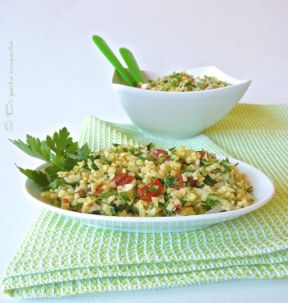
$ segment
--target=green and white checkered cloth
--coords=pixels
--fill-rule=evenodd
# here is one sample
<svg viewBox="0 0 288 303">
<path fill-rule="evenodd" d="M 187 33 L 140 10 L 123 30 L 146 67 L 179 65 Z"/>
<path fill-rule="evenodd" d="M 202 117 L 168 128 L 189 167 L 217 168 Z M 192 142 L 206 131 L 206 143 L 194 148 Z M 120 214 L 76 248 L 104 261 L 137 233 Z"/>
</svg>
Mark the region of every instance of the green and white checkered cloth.
<svg viewBox="0 0 288 303">
<path fill-rule="evenodd" d="M 7 268 L 3 280 L 3 291 L 11 296 L 24 297 L 49 297 L 106 291 L 146 289 L 216 282 L 237 279 L 257 279 L 284 278 L 288 276 L 288 173 L 288 105 L 270 106 L 238 105 L 226 118 L 195 138 L 182 140 L 165 139 L 144 134 L 131 125 L 118 125 L 104 122 L 92 117 L 86 118 L 81 136 L 81 143 L 88 142 L 95 150 L 108 146 L 112 143 L 143 142 L 154 142 L 160 146 L 167 147 L 182 145 L 199 149 L 203 148 L 218 154 L 227 154 L 256 166 L 273 179 L 276 189 L 276 195 L 266 206 L 246 216 L 202 230 L 190 232 L 156 234 L 130 233 L 93 228 L 50 212 L 43 212 L 33 225 L 29 234 Z"/>
</svg>

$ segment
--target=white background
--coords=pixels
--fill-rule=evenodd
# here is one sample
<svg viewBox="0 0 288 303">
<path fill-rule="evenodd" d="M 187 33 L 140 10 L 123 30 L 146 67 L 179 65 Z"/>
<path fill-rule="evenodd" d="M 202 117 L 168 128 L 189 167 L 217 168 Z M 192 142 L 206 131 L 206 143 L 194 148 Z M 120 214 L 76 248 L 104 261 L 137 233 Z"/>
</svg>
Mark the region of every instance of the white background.
<svg viewBox="0 0 288 303">
<path fill-rule="evenodd" d="M 0 213 L 0 273 L 12 256 L 38 211 L 23 197 L 22 184 L 24 179 L 17 171 L 13 163 L 26 167 L 33 167 L 39 162 L 22 155 L 6 139 L 23 137 L 26 133 L 44 135 L 65 125 L 77 136 L 84 116 L 92 114 L 105 119 L 121 122 L 129 121 L 110 90 L 112 69 L 92 43 L 91 37 L 94 32 L 105 37 L 115 51 L 123 45 L 132 50 L 142 68 L 148 70 L 166 69 L 171 71 L 206 65 L 214 65 L 237 78 L 252 79 L 253 83 L 244 98 L 245 102 L 258 103 L 288 103 L 287 83 L 288 17 L 288 2 L 283 0 L 269 1 L 232 1 L 224 0 L 212 1 L 164 0 L 78 1 L 74 0 L 26 1 L 0 0 L 0 114 L 1 156 L 0 183 L 2 195 Z M 274 302 L 288 302 L 287 281 L 277 281 L 248 281 L 221 283 L 212 285 L 163 290 L 92 295 L 62 299 L 54 302 L 158 302 Z M 13 123 L 13 131 L 6 131 L 4 126 L 8 119 Z M 11 302 L 7 297 L 0 297 L 0 303 Z M 14 111 L 7 117 L 7 108 Z M 39 302 L 52 302 L 51 298 Z M 12 41 L 12 50 L 7 50 Z M 13 79 L 9 86 L 11 72 Z"/>
</svg>

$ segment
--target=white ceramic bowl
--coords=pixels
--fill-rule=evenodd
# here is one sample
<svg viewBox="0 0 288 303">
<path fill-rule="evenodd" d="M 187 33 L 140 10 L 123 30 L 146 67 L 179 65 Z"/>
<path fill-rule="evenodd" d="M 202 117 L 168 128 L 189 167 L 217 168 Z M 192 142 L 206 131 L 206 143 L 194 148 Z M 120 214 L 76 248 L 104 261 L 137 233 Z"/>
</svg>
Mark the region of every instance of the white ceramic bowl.
<svg viewBox="0 0 288 303">
<path fill-rule="evenodd" d="M 202 229 L 214 224 L 237 218 L 253 211 L 261 207 L 271 199 L 274 193 L 274 186 L 267 176 L 254 167 L 246 163 L 233 159 L 229 159 L 231 163 L 239 163 L 238 167 L 239 171 L 246 174 L 249 181 L 254 189 L 254 194 L 255 202 L 248 207 L 237 210 L 212 214 L 208 214 L 189 216 L 159 217 L 124 217 L 97 215 L 80 213 L 58 208 L 45 202 L 41 199 L 39 187 L 36 186 L 28 179 L 25 184 L 25 192 L 30 200 L 34 202 L 39 207 L 71 218 L 82 222 L 86 224 L 103 228 L 113 229 L 132 232 L 151 232 L 155 233 L 160 232 L 176 232 Z M 223 159 L 222 157 L 218 157 L 218 159 Z M 43 164 L 40 168 L 39 169 L 43 168 Z"/>
<path fill-rule="evenodd" d="M 133 123 L 143 130 L 153 134 L 171 137 L 182 138 L 193 137 L 223 118 L 235 105 L 242 97 L 248 88 L 251 82 L 250 80 L 242 80 L 236 79 L 224 73 L 214 66 L 204 67 L 186 70 L 187 73 L 196 76 L 214 76 L 231 84 L 230 86 L 211 90 L 188 92 L 167 92 L 147 90 L 128 86 L 122 84 L 115 73 L 112 80 L 112 87 L 125 110 Z M 170 74 L 169 72 L 143 72 L 146 79 L 153 79 Z"/>
</svg>

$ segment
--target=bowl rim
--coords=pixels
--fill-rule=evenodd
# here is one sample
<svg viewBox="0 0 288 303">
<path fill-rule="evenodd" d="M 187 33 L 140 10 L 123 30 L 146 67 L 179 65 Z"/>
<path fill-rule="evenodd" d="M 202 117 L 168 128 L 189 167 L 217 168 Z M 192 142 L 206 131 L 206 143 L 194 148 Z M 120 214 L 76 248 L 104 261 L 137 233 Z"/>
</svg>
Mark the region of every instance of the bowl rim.
<svg viewBox="0 0 288 303">
<path fill-rule="evenodd" d="M 219 91 L 228 90 L 241 86 L 246 85 L 250 86 L 252 80 L 245 80 L 236 78 L 231 76 L 215 66 L 211 65 L 207 66 L 202 66 L 193 68 L 181 69 L 189 73 L 188 74 L 198 70 L 205 69 L 213 71 L 211 72 L 216 72 L 221 74 L 235 82 L 228 86 L 208 90 L 192 91 L 179 92 L 177 91 L 165 91 L 153 90 L 143 89 L 136 87 L 126 85 L 121 83 L 115 82 L 117 74 L 115 70 L 112 77 L 112 84 L 111 82 L 112 88 L 117 90 L 121 89 L 134 91 L 138 91 L 139 93 L 154 94 L 160 94 L 177 95 L 181 94 L 182 95 L 187 95 L 212 94 Z M 149 70 L 141 71 L 147 74 L 156 72 Z M 176 71 L 169 72 L 163 71 L 163 73 L 168 74 L 175 72 Z"/>
<path fill-rule="evenodd" d="M 39 187 L 30 180 L 26 178 L 23 188 L 26 197 L 36 205 L 50 211 L 58 213 L 65 216 L 73 217 L 79 219 L 98 221 L 109 221 L 125 223 L 167 223 L 188 221 L 193 222 L 202 221 L 209 221 L 209 219 L 222 219 L 231 217 L 231 219 L 251 212 L 260 208 L 270 201 L 275 192 L 275 188 L 273 182 L 261 171 L 255 167 L 247 163 L 230 157 L 220 156 L 216 155 L 217 159 L 221 159 L 228 158 L 232 164 L 239 163 L 239 166 L 252 170 L 255 173 L 261 176 L 266 182 L 270 188 L 269 194 L 265 197 L 260 202 L 256 202 L 246 207 L 235 210 L 226 211 L 226 212 L 215 213 L 186 216 L 177 216 L 155 217 L 129 217 L 111 216 L 83 213 L 62 209 L 37 198 L 29 192 L 29 188 L 37 188 L 39 192 Z M 44 168 L 46 164 L 42 164 L 35 169 L 39 170 Z"/>
</svg>

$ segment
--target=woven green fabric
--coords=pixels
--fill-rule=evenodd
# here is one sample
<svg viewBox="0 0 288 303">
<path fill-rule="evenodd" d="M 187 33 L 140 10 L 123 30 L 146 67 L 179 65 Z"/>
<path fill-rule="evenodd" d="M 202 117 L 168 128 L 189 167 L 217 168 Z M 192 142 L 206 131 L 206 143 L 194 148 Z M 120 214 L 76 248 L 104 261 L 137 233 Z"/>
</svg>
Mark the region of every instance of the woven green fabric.
<svg viewBox="0 0 288 303">
<path fill-rule="evenodd" d="M 288 181 L 287 169 L 288 157 L 288 105 L 273 106 L 238 105 L 225 119 L 195 138 L 182 140 L 165 139 L 145 134 L 130 125 L 118 125 L 104 122 L 92 117 L 86 117 L 81 135 L 80 143 L 88 142 L 95 150 L 108 146 L 112 143 L 154 142 L 160 146 L 167 147 L 182 145 L 199 149 L 203 148 L 218 154 L 226 154 L 247 162 L 259 168 L 273 179 L 276 189 L 276 195 L 266 206 L 246 216 L 202 230 L 191 232 L 156 234 L 143 234 L 104 230 L 87 226 L 67 218 L 48 212 L 43 212 L 33 225 L 30 232 L 8 267 L 3 278 L 3 286 L 4 292 L 13 296 L 28 297 L 59 296 L 104 291 L 143 289 L 216 282 L 237 279 L 255 279 L 284 278 L 288 276 L 288 191 L 287 187 Z"/>
</svg>

